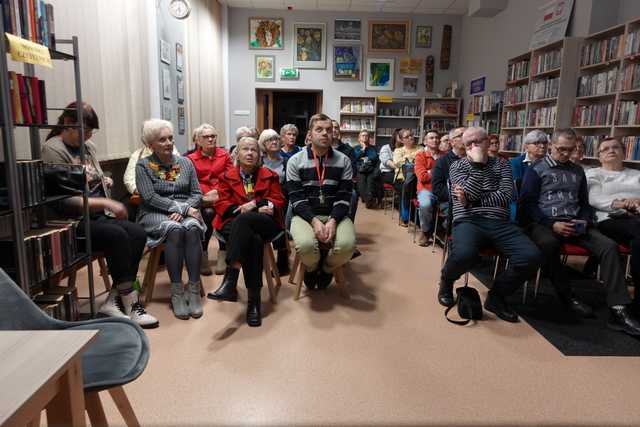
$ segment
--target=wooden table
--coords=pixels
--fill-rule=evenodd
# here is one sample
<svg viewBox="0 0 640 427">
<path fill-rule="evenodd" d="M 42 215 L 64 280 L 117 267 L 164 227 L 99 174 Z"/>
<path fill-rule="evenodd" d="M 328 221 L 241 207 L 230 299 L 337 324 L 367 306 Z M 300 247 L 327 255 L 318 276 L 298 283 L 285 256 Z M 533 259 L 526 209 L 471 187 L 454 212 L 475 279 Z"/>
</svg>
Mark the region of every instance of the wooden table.
<svg viewBox="0 0 640 427">
<path fill-rule="evenodd" d="M 94 339 L 98 331 L 92 330 L 62 331 L 0 331 L 0 426 L 24 426 L 38 418 L 43 409 L 47 410 L 48 426 L 85 426 L 85 408 L 81 359 L 82 350 Z"/>
</svg>

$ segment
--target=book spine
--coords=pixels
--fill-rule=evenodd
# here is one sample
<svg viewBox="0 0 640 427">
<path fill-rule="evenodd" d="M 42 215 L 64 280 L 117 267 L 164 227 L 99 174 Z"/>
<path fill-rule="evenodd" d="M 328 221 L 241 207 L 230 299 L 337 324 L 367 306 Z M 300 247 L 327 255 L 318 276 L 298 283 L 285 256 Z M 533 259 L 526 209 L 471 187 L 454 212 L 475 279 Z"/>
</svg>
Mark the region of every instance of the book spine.
<svg viewBox="0 0 640 427">
<path fill-rule="evenodd" d="M 28 11 L 30 30 L 30 40 L 36 43 L 37 43 L 37 31 L 36 18 L 35 13 L 34 0 L 28 0 Z"/>
<path fill-rule="evenodd" d="M 31 92 L 32 109 L 35 113 L 34 122 L 38 124 L 43 124 L 43 113 L 41 105 L 41 100 L 39 80 L 35 77 L 29 77 L 28 79 L 30 84 Z"/>
<path fill-rule="evenodd" d="M 41 17 L 42 37 L 42 41 L 45 46 L 49 48 L 49 41 L 47 21 L 46 12 L 46 5 L 44 1 L 45 0 L 39 0 L 40 11 Z"/>
<path fill-rule="evenodd" d="M 46 4 L 47 12 L 47 23 L 49 39 L 49 48 L 54 50 L 56 49 L 55 36 L 54 12 L 54 8 L 52 4 Z"/>
<path fill-rule="evenodd" d="M 22 24 L 20 15 L 19 10 L 20 12 L 20 0 L 10 0 L 13 4 L 13 8 L 15 16 L 14 21 L 15 26 L 15 30 L 14 34 L 19 37 L 23 36 L 22 35 Z"/>
<path fill-rule="evenodd" d="M 26 87 L 26 83 L 24 77 L 20 74 L 16 74 L 17 76 L 20 98 L 21 108 L 23 119 L 22 123 L 27 124 L 32 124 L 32 118 L 30 114 L 30 110 L 28 100 L 28 95 Z"/>
<path fill-rule="evenodd" d="M 46 101 L 45 81 L 43 80 L 38 80 L 40 99 L 40 103 L 42 114 L 42 123 L 44 124 L 48 124 L 47 102 Z"/>
</svg>

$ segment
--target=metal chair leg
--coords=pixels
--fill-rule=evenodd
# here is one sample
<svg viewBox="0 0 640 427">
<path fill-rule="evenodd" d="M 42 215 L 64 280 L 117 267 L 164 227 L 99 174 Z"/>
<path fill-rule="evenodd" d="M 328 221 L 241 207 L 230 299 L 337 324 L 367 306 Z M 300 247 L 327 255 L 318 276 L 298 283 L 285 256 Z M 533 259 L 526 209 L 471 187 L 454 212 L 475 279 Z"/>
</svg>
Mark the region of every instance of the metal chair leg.
<svg viewBox="0 0 640 427">
<path fill-rule="evenodd" d="M 525 281 L 523 285 L 523 293 L 522 304 L 525 305 L 526 303 L 527 294 L 528 288 L 528 281 Z"/>
<path fill-rule="evenodd" d="M 438 225 L 439 217 L 438 212 L 439 214 L 439 208 L 438 211 L 436 213 L 434 224 L 433 232 L 432 239 L 433 237 L 432 249 L 432 253 L 435 253 L 436 242 L 437 238 Z"/>
<path fill-rule="evenodd" d="M 534 293 L 534 299 L 537 298 L 538 291 L 539 289 L 541 273 L 541 269 L 539 268 L 537 272 L 535 284 Z"/>
</svg>

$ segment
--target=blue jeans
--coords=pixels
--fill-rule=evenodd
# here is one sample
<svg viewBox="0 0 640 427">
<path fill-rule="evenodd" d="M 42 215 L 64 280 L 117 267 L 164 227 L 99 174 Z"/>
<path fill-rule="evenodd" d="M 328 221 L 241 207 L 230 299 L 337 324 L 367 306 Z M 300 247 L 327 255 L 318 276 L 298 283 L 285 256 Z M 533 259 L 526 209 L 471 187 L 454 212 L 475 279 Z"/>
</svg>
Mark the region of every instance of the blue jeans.
<svg viewBox="0 0 640 427">
<path fill-rule="evenodd" d="M 480 249 L 488 247 L 493 247 L 509 259 L 509 267 L 498 275 L 491 290 L 493 294 L 505 297 L 516 291 L 523 283 L 534 275 L 539 267 L 542 259 L 541 253 L 536 246 L 524 233 L 519 227 L 507 221 L 489 218 L 474 217 L 464 219 L 454 224 L 452 234 L 453 238 L 449 255 L 441 273 L 442 280 L 449 283 L 453 283 L 472 268 L 479 259 Z"/>
<path fill-rule="evenodd" d="M 437 199 L 435 195 L 431 192 L 427 190 L 422 190 L 418 192 L 417 197 L 419 204 L 419 208 L 418 213 L 420 221 L 421 227 L 421 231 L 425 233 L 429 233 L 433 232 L 432 228 L 433 216 L 433 212 L 436 205 L 437 207 Z"/>
<path fill-rule="evenodd" d="M 354 189 L 352 192 L 352 194 L 350 202 L 350 209 L 349 218 L 351 219 L 352 223 L 355 223 L 355 218 L 358 206 L 359 197 L 358 192 Z"/>
</svg>

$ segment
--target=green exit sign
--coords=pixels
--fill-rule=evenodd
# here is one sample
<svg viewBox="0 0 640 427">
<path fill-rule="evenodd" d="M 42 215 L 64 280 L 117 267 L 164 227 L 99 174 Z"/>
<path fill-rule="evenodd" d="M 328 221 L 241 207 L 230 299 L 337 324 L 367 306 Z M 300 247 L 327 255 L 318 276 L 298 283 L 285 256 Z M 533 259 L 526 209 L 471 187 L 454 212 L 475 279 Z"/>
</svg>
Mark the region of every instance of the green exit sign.
<svg viewBox="0 0 640 427">
<path fill-rule="evenodd" d="M 298 69 L 294 68 L 286 68 L 282 67 L 284 68 L 280 68 L 280 79 L 283 80 L 298 80 L 300 76 L 300 72 Z"/>
</svg>

